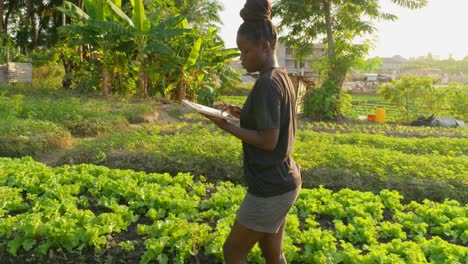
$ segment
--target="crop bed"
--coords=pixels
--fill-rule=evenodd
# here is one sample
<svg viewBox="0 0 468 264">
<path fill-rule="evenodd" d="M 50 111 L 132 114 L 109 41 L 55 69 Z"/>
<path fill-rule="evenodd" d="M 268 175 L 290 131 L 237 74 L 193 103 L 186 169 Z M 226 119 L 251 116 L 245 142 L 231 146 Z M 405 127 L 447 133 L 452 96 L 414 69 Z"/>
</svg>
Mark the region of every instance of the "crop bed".
<svg viewBox="0 0 468 264">
<path fill-rule="evenodd" d="M 120 170 L 86 164 L 52 168 L 28 158 L 17 159 L 0 158 L 0 258 L 3 263 L 92 263 L 109 261 L 113 263 L 148 262 L 165 263 L 222 263 L 222 245 L 232 225 L 236 211 L 245 193 L 245 188 L 228 182 L 208 183 L 201 177 L 196 182 L 190 174 L 181 173 L 174 175 Z M 378 194 L 343 189 L 337 192 L 320 187 L 312 189 L 303 189 L 288 219 L 285 242 L 285 253 L 289 263 L 468 263 L 468 206 L 457 201 L 447 199 L 441 203 L 425 200 L 421 202 L 402 203 L 402 197 L 397 191 L 383 190 Z M 248 257 L 251 263 L 262 263 L 261 254 L 257 245 Z"/>
</svg>

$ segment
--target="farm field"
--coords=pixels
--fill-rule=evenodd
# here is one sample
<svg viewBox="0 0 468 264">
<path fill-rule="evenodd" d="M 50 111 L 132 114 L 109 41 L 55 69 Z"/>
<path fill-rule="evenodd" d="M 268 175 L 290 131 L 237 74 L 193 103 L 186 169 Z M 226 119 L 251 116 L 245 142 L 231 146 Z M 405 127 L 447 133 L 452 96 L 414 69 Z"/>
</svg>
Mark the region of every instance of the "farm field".
<svg viewBox="0 0 468 264">
<path fill-rule="evenodd" d="M 177 104 L 163 104 L 156 100 L 112 98 L 101 99 L 58 92 L 50 94 L 21 86 L 0 88 L 0 144 L 0 190 L 0 259 L 6 263 L 20 262 L 31 263 L 137 263 L 221 263 L 222 245 L 244 193 L 241 157 L 241 142 L 211 125 L 198 115 Z M 290 263 L 386 263 L 466 263 L 468 236 L 468 157 L 467 129 L 450 128 L 413 127 L 400 124 L 397 110 L 387 106 L 377 97 L 356 97 L 343 120 L 336 122 L 316 122 L 300 117 L 294 158 L 302 165 L 304 188 L 288 220 L 285 252 Z M 382 105 L 387 109 L 388 122 L 379 124 L 356 120 L 359 115 L 366 115 Z M 244 88 L 219 100 L 241 105 L 248 90 Z M 252 263 L 261 263 L 259 249 L 255 248 L 249 258 Z"/>
<path fill-rule="evenodd" d="M 77 262 L 81 263 L 100 262 L 123 263 L 137 262 L 144 263 L 221 263 L 223 243 L 245 191 L 244 187 L 227 182 L 209 183 L 202 179 L 194 181 L 192 175 L 181 173 L 175 175 L 139 172 L 112 169 L 86 164 L 52 168 L 36 162 L 29 158 L 17 159 L 1 158 L 0 162 L 1 204 L 0 218 L 1 258 L 5 263 L 24 262 Z M 288 219 L 285 244 L 285 253 L 289 263 L 465 263 L 468 258 L 468 207 L 455 200 L 446 200 L 441 203 L 425 200 L 421 202 L 401 203 L 402 197 L 397 191 L 383 190 L 377 193 L 355 191 L 345 188 L 335 192 L 321 187 L 302 191 Z M 249 256 L 249 262 L 263 263 L 257 246 Z"/>
<path fill-rule="evenodd" d="M 460 27 L 467 0 L 456 0 L 449 5 L 423 0 L 365 1 L 289 1 L 126 0 L 0 1 L 0 236 L 0 264 L 223 264 L 223 247 L 247 188 L 244 176 L 242 142 L 181 102 L 186 99 L 209 107 L 227 103 L 242 107 L 248 96 L 259 96 L 251 90 L 257 80 L 270 78 L 272 86 L 290 87 L 289 80 L 265 73 L 278 66 L 283 67 L 290 77 L 298 98 L 296 139 L 292 155 L 301 168 L 302 188 L 285 224 L 284 252 L 288 264 L 468 264 L 468 70 L 468 56 L 460 38 L 467 29 Z M 387 22 L 413 32 L 397 44 L 387 40 Z M 257 244 L 249 253 L 247 264 L 265 264 L 260 248 Z M 416 30 L 404 24 L 415 18 L 418 22 Z M 440 32 L 432 25 L 433 13 L 437 15 Z M 275 102 L 276 88 L 265 93 Z"/>
</svg>

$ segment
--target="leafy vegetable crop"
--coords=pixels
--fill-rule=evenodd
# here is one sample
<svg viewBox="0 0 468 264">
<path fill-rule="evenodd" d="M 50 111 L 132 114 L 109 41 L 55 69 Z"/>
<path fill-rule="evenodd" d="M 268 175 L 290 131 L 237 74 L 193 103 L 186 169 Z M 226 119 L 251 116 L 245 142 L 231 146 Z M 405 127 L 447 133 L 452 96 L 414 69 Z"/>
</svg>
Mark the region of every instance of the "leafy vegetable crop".
<svg viewBox="0 0 468 264">
<path fill-rule="evenodd" d="M 93 249 L 97 257 L 113 249 L 131 252 L 140 247 L 144 248 L 139 263 L 185 263 L 203 256 L 211 256 L 214 264 L 222 261 L 222 246 L 234 220 L 235 213 L 245 193 L 243 186 L 227 182 L 208 183 L 201 177 L 199 181 L 194 181 L 192 175 L 181 173 L 174 175 L 118 170 L 87 164 L 52 168 L 27 158 L 20 159 L 0 158 L 0 258 L 13 260 L 21 255 L 33 252 L 39 262 L 50 257 L 51 250 L 61 251 L 65 255 Z M 321 187 L 313 189 L 303 189 L 288 219 L 285 243 L 285 253 L 289 263 L 466 263 L 468 259 L 468 206 L 454 200 L 446 200 L 441 203 L 425 200 L 421 203 L 401 204 L 402 197 L 397 191 L 383 190 L 378 194 L 345 189 L 335 192 Z M 248 259 L 253 263 L 263 263 L 259 248 L 255 247 Z M 125 239 L 131 230 L 136 230 L 133 239 Z"/>
</svg>

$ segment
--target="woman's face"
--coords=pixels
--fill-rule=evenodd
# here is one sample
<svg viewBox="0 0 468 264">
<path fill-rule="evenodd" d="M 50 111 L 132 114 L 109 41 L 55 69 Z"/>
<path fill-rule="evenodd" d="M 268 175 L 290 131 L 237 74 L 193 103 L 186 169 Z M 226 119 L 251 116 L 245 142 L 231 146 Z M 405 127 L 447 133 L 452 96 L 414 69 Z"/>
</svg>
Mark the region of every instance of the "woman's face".
<svg viewBox="0 0 468 264">
<path fill-rule="evenodd" d="M 256 43 L 250 40 L 244 36 L 238 33 L 237 38 L 237 45 L 241 53 L 240 58 L 242 66 L 250 73 L 259 71 L 263 69 L 266 61 L 266 52 L 261 42 L 260 43 Z"/>
</svg>

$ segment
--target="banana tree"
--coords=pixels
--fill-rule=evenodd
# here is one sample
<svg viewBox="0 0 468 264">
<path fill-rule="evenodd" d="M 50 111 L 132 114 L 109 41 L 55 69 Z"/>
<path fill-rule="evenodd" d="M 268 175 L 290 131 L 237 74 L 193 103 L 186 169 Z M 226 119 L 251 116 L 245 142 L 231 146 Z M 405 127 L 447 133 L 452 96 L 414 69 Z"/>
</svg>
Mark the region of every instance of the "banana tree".
<svg viewBox="0 0 468 264">
<path fill-rule="evenodd" d="M 166 88 L 166 92 L 172 92 L 173 99 L 178 100 L 186 98 L 208 104 L 214 103 L 215 97 L 215 91 L 220 87 L 228 87 L 239 81 L 240 81 L 239 74 L 229 66 L 230 60 L 239 56 L 237 49 L 224 49 L 224 44 L 217 36 L 217 30 L 212 26 L 207 32 L 199 37 L 195 37 L 184 41 L 194 41 L 189 50 L 182 46 L 179 49 L 175 60 L 178 64 L 175 77 L 172 83 Z"/>
<path fill-rule="evenodd" d="M 203 89 L 213 91 L 215 83 L 224 82 L 227 86 L 239 80 L 239 76 L 228 65 L 229 60 L 239 55 L 236 49 L 225 50 L 222 41 L 217 40 L 217 31 L 212 27 L 201 37 L 195 37 L 200 35 L 199 31 L 190 28 L 185 16 L 176 15 L 164 19 L 162 10 L 150 14 L 150 20 L 145 14 L 142 0 L 131 0 L 133 8 L 132 19 L 134 26 L 131 26 L 131 39 L 135 46 L 137 53 L 137 62 L 139 66 L 138 78 L 141 96 L 148 96 L 149 77 L 153 77 L 153 81 L 159 81 L 163 83 L 171 83 L 162 91 L 163 95 L 168 92 L 172 93 L 172 98 L 176 100 L 185 99 L 187 87 L 190 91 L 190 99 L 195 99 L 197 89 Z"/>
<path fill-rule="evenodd" d="M 87 8 L 87 13 L 67 1 L 63 12 L 81 23 L 62 27 L 61 31 L 81 37 L 74 42 L 78 45 L 87 44 L 102 53 L 102 80 L 103 94 L 108 94 L 109 66 L 112 57 L 107 55 L 114 50 L 122 50 L 125 46 L 126 54 L 132 54 L 138 73 L 138 82 L 141 96 L 148 96 L 148 85 L 150 81 L 157 82 L 156 86 L 164 85 L 164 89 L 159 90 L 164 94 L 171 93 L 173 98 L 177 100 L 185 98 L 187 89 L 190 98 L 195 99 L 201 90 L 213 92 L 217 86 L 224 82 L 228 86 L 240 78 L 228 65 L 228 61 L 239 54 L 233 49 L 225 50 L 223 43 L 219 38 L 215 29 L 211 28 L 205 33 L 189 28 L 187 20 L 184 16 L 169 16 L 162 10 L 151 13 L 147 16 L 144 9 L 143 0 L 131 0 L 132 7 L 132 14 L 131 18 L 124 14 L 116 1 L 104 1 L 99 4 L 92 5 L 92 8 Z"/>
<path fill-rule="evenodd" d="M 110 86 L 112 57 L 111 52 L 117 47 L 125 42 L 126 38 L 129 34 L 128 30 L 121 24 L 121 21 L 131 22 L 121 10 L 119 6 L 121 1 L 102 0 L 94 1 L 88 0 L 84 2 L 87 12 L 70 2 L 66 1 L 63 8 L 57 8 L 79 23 L 63 26 L 58 29 L 60 33 L 75 40 L 71 43 L 77 46 L 84 45 L 89 45 L 94 54 L 97 54 L 102 64 L 101 90 L 103 95 L 106 96 L 110 94 Z"/>
<path fill-rule="evenodd" d="M 131 0 L 133 8 L 132 19 L 134 26 L 131 27 L 131 40 L 135 46 L 137 52 L 136 59 L 139 67 L 138 74 L 138 80 L 140 91 L 140 95 L 144 97 L 148 96 L 148 87 L 150 71 L 155 68 L 150 66 L 156 61 L 161 64 L 162 58 L 167 58 L 164 62 L 171 64 L 171 59 L 174 55 L 174 51 L 165 43 L 170 43 L 170 38 L 182 36 L 191 31 L 187 27 L 179 26 L 184 23 L 185 17 L 181 16 L 174 16 L 164 19 L 162 9 L 151 14 L 151 20 L 146 16 L 143 3 L 143 0 Z"/>
</svg>

